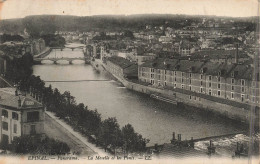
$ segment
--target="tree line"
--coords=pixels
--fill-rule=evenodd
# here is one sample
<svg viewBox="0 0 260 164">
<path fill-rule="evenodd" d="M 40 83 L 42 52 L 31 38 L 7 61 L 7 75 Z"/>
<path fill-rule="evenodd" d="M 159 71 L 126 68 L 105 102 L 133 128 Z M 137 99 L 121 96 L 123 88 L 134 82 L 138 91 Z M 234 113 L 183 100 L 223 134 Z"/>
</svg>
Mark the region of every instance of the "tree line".
<svg viewBox="0 0 260 164">
<path fill-rule="evenodd" d="M 121 128 L 118 123 L 116 117 L 108 118 L 102 121 L 101 116 L 96 109 L 91 111 L 87 106 L 82 103 L 77 104 L 74 97 L 70 93 L 68 90 L 61 94 L 57 88 L 53 89 L 51 85 L 45 88 L 45 83 L 41 80 L 39 76 L 32 75 L 28 78 L 24 80 L 20 81 L 19 88 L 23 91 L 30 92 L 31 96 L 32 96 L 42 102 L 46 108 L 48 110 L 55 113 L 58 118 L 62 119 L 70 125 L 76 130 L 79 131 L 99 146 L 114 153 L 116 149 L 118 149 L 127 153 L 136 152 L 146 152 L 146 145 L 150 140 L 143 138 L 141 134 L 136 133 L 132 125 L 128 124 Z"/>
<path fill-rule="evenodd" d="M 55 113 L 58 117 L 62 119 L 70 125 L 76 130 L 79 131 L 99 146 L 114 153 L 116 149 L 119 150 L 127 152 L 125 153 L 138 152 L 146 152 L 146 145 L 149 141 L 148 139 L 144 138 L 140 134 L 136 133 L 132 125 L 128 124 L 120 128 L 116 118 L 108 118 L 104 120 L 101 119 L 101 114 L 96 110 L 90 110 L 87 106 L 82 103 L 77 104 L 75 99 L 68 90 L 61 94 L 57 88 L 53 89 L 51 85 L 46 88 L 44 81 L 38 76 L 31 75 L 32 71 L 31 67 L 33 63 L 31 54 L 27 54 L 22 57 L 11 62 L 10 63 L 12 68 L 8 71 L 6 76 L 16 84 L 17 84 L 19 89 L 24 92 L 30 93 L 32 97 L 42 102 L 46 109 L 50 111 Z"/>
</svg>

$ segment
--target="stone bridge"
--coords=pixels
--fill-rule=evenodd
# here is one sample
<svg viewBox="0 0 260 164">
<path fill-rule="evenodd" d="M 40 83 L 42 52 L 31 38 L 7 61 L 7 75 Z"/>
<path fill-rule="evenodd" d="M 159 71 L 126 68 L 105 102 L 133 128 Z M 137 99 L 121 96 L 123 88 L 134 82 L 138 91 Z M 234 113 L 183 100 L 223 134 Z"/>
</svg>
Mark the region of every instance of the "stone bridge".
<svg viewBox="0 0 260 164">
<path fill-rule="evenodd" d="M 35 58 L 33 59 L 35 64 L 41 64 L 43 60 L 44 61 L 53 61 L 54 64 L 57 64 L 57 61 L 64 60 L 69 62 L 69 64 L 73 64 L 71 63 L 75 60 L 82 60 L 86 62 L 84 63 L 88 63 L 89 62 L 89 58 L 87 57 L 80 57 L 76 58 Z"/>
</svg>

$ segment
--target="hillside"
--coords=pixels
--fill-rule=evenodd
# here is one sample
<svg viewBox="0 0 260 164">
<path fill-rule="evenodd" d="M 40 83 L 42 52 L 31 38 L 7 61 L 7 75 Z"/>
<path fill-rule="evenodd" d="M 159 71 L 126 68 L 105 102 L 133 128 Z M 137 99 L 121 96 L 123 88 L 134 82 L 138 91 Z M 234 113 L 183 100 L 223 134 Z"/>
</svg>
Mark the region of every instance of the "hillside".
<svg viewBox="0 0 260 164">
<path fill-rule="evenodd" d="M 49 33 L 53 33 L 58 30 L 67 31 L 89 31 L 93 30 L 100 31 L 113 31 L 130 29 L 133 30 L 139 30 L 144 28 L 148 24 L 154 26 L 159 26 L 164 25 L 167 21 L 167 26 L 175 28 L 178 28 L 190 25 L 192 22 L 196 23 L 201 21 L 203 17 L 207 17 L 207 19 L 212 20 L 217 18 L 213 16 L 190 16 L 186 15 L 154 14 L 145 14 L 141 15 L 131 15 L 127 16 L 121 15 L 110 15 L 88 16 L 83 17 L 75 16 L 47 15 L 28 16 L 24 18 L 18 19 L 0 20 L 0 32 L 5 33 L 17 33 L 21 32 L 26 28 L 29 33 L 33 35 L 36 35 Z M 236 21 L 250 24 L 250 22 L 257 20 L 256 17 L 242 18 L 217 17 L 229 20 L 231 19 Z"/>
</svg>

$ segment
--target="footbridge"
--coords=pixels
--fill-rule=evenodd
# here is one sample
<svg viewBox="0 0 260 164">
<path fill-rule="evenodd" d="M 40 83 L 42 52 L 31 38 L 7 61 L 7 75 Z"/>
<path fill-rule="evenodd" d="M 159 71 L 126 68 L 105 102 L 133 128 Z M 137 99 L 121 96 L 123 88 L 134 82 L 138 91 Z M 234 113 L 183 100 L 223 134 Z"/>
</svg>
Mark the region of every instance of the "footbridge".
<svg viewBox="0 0 260 164">
<path fill-rule="evenodd" d="M 49 47 L 52 49 L 58 49 L 62 51 L 64 50 L 62 49 L 72 49 L 70 50 L 74 51 L 74 49 L 82 49 L 82 50 L 86 47 L 84 46 L 73 47 L 69 47 L 65 46 L 67 47 Z"/>
</svg>

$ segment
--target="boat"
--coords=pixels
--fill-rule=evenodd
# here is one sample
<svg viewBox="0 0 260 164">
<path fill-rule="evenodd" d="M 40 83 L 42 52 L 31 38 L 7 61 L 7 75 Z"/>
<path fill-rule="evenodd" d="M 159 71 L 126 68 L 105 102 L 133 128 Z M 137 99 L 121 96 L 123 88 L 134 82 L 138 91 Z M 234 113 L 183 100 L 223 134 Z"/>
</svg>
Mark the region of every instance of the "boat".
<svg viewBox="0 0 260 164">
<path fill-rule="evenodd" d="M 151 94 L 150 97 L 153 98 L 166 102 L 177 105 L 178 102 L 175 100 L 174 100 L 167 98 L 161 96 L 157 94 Z"/>
</svg>

